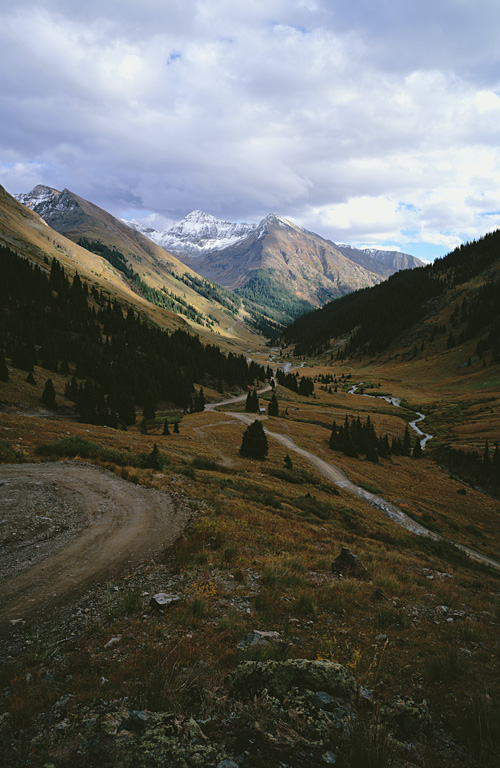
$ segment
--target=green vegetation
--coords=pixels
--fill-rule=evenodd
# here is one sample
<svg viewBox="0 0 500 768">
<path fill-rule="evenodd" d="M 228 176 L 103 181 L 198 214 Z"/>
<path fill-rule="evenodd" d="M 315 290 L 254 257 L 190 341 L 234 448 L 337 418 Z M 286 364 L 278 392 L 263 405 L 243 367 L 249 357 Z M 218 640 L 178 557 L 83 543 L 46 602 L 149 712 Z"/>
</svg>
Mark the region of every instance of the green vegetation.
<svg viewBox="0 0 500 768">
<path fill-rule="evenodd" d="M 140 277 L 129 265 L 124 255 L 114 246 L 110 248 L 100 241 L 91 241 L 86 238 L 80 238 L 77 243 L 88 250 L 101 256 L 123 273 L 149 302 L 162 308 L 184 315 L 200 325 L 209 327 L 213 326 L 213 320 L 208 319 L 181 297 L 169 291 L 165 288 L 159 290 L 148 285 Z"/>
<path fill-rule="evenodd" d="M 446 256 L 425 267 L 397 272 L 381 284 L 360 290 L 329 303 L 322 308 L 299 318 L 282 333 L 286 342 L 296 342 L 296 354 L 314 353 L 330 347 L 331 339 L 348 337 L 348 342 L 338 349 L 337 358 L 341 359 L 356 354 L 374 354 L 385 350 L 400 334 L 423 318 L 430 302 L 441 299 L 449 289 L 460 285 L 486 270 L 498 257 L 500 241 L 500 231 L 496 231 L 475 242 L 461 246 Z M 459 320 L 467 324 L 461 341 L 488 330 L 488 336 L 481 341 L 480 354 L 489 348 L 496 360 L 500 359 L 500 283 L 491 281 L 478 291 L 469 308 L 454 317 L 455 328 Z M 456 340 L 453 333 L 453 341 L 448 346 L 454 346 Z"/>
<path fill-rule="evenodd" d="M 135 423 L 135 407 L 139 404 L 154 414 L 158 400 L 169 400 L 188 410 L 195 384 L 214 379 L 229 386 L 245 387 L 257 379 L 264 380 L 267 374 L 263 367 L 248 361 L 243 355 L 225 354 L 215 345 L 204 346 L 197 336 L 178 330 L 171 334 L 152 325 L 129 309 L 126 313 L 118 301 L 113 301 L 94 287 L 90 288 L 77 274 L 71 282 L 57 260 L 52 260 L 50 276 L 6 248 L 1 248 L 2 278 L 0 289 L 0 337 L 4 340 L 6 356 L 11 358 L 13 366 L 30 372 L 37 363 L 50 370 L 64 374 L 69 372 L 71 363 L 75 375 L 67 383 L 66 396 L 75 403 L 82 421 L 115 427 L 120 423 L 128 425 Z"/>
<path fill-rule="evenodd" d="M 240 455 L 250 458 L 263 459 L 267 456 L 268 450 L 268 441 L 261 422 L 256 420 L 251 424 L 249 425 L 243 434 Z"/>
<path fill-rule="evenodd" d="M 159 451 L 155 443 L 150 453 L 135 454 L 110 448 L 77 436 L 63 438 L 54 442 L 37 446 L 35 453 L 39 456 L 53 460 L 64 458 L 80 458 L 96 460 L 101 462 L 115 465 L 157 469 L 163 468 L 168 462 L 167 457 Z"/>
</svg>

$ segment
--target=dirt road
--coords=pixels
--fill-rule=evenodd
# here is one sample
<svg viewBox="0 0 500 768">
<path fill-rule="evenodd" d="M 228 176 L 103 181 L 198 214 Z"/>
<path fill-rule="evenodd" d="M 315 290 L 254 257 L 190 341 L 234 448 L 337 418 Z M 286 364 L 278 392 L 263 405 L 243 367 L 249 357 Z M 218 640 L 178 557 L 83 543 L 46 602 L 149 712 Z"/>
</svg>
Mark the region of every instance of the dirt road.
<svg viewBox="0 0 500 768">
<path fill-rule="evenodd" d="M 2 538 L 2 570 L 0 574 L 0 632 L 4 631 L 12 620 L 32 617 L 83 592 L 92 583 L 105 578 L 172 543 L 181 532 L 191 517 L 190 507 L 166 493 L 134 485 L 105 470 L 82 462 L 60 462 L 43 464 L 0 465 L 0 534 Z"/>
<path fill-rule="evenodd" d="M 380 510 L 384 514 L 399 525 L 415 534 L 446 542 L 455 547 L 472 559 L 490 567 L 496 571 L 500 571 L 500 562 L 431 531 L 415 521 L 394 504 L 379 496 L 371 493 L 351 482 L 342 469 L 322 459 L 311 452 L 299 447 L 290 436 L 274 432 L 264 427 L 266 434 L 279 442 L 289 450 L 301 455 L 309 461 L 329 480 L 353 495 L 366 501 L 373 507 Z M 254 414 L 239 413 L 223 411 L 225 415 L 231 416 L 247 424 L 251 423 L 258 417 Z M 243 398 L 239 398 L 214 405 L 214 407 L 240 401 Z M 265 421 L 267 417 L 259 418 Z"/>
</svg>

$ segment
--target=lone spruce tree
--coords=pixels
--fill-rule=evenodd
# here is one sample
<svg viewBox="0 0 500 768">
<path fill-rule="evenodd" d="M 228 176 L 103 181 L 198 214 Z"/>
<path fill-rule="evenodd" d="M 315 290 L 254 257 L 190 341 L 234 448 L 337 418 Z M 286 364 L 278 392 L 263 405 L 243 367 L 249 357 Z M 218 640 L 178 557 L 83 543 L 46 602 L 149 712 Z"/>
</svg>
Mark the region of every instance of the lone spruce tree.
<svg viewBox="0 0 500 768">
<path fill-rule="evenodd" d="M 268 451 L 268 441 L 262 425 L 260 421 L 256 420 L 244 431 L 242 439 L 242 444 L 240 450 L 240 455 L 251 458 L 262 459 L 266 458 Z"/>
<path fill-rule="evenodd" d="M 271 416 L 278 416 L 279 414 L 279 408 L 278 401 L 274 392 L 273 391 L 272 397 L 269 403 L 268 408 L 268 415 Z"/>
<path fill-rule="evenodd" d="M 51 408 L 56 408 L 56 397 L 54 388 L 52 380 L 50 378 L 46 380 L 44 389 L 41 397 L 41 401 L 46 407 Z"/>
</svg>

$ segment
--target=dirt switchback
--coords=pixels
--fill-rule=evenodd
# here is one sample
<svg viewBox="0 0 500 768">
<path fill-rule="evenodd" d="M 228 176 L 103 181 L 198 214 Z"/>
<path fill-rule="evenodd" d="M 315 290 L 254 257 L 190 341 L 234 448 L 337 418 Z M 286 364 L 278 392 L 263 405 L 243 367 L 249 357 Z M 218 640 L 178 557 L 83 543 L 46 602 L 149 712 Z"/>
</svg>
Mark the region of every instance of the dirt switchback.
<svg viewBox="0 0 500 768">
<path fill-rule="evenodd" d="M 0 576 L 0 633 L 5 632 L 12 620 L 32 618 L 49 607 L 54 607 L 79 595 L 94 582 L 102 579 L 173 543 L 191 517 L 191 510 L 182 500 L 167 493 L 134 485 L 99 467 L 79 462 L 56 462 L 44 464 L 0 465 L 0 511 L 3 555 Z"/>
</svg>

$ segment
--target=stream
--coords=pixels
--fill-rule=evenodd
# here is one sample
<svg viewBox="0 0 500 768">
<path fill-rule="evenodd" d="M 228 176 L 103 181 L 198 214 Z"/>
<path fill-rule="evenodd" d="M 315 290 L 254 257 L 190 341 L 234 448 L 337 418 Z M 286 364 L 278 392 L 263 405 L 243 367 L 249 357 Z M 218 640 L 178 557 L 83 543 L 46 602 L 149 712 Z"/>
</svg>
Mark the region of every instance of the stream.
<svg viewBox="0 0 500 768">
<path fill-rule="evenodd" d="M 500 562 L 430 530 L 414 520 L 396 505 L 380 496 L 372 493 L 352 482 L 341 468 L 298 446 L 290 436 L 280 433 L 273 432 L 264 427 L 266 434 L 279 442 L 290 450 L 304 457 L 318 469 L 321 474 L 334 484 L 351 494 L 369 503 L 372 507 L 377 509 L 394 522 L 407 530 L 417 535 L 448 543 L 465 554 L 471 559 L 486 565 L 500 572 Z M 257 419 L 262 420 L 255 414 L 236 412 L 218 411 L 249 425 Z M 417 417 L 410 425 L 418 435 L 422 435 L 421 445 L 424 449 L 424 445 L 429 441 L 433 436 L 424 432 L 416 425 L 425 418 L 424 414 L 417 412 Z M 206 410 L 215 411 L 218 407 L 237 402 L 243 402 L 246 398 L 246 394 L 241 396 L 220 402 L 206 405 Z M 400 399 L 384 396 L 384 400 L 400 408 Z M 361 383 L 352 387 L 349 393 L 354 394 Z M 272 387 L 268 386 L 259 391 L 259 394 L 269 391 Z"/>
<path fill-rule="evenodd" d="M 434 436 L 421 430 L 417 425 L 425 419 L 425 415 L 423 413 L 416 411 L 416 417 L 413 421 L 409 422 L 409 426 L 413 429 L 416 434 L 421 437 L 420 444 L 421 449 L 424 450 L 428 441 L 432 439 Z M 371 395 L 360 392 L 361 396 L 384 400 L 395 407 L 401 407 L 401 398 L 395 397 Z M 353 385 L 349 391 L 349 394 L 356 394 L 357 389 L 363 386 L 364 382 L 360 382 L 359 384 Z"/>
</svg>

